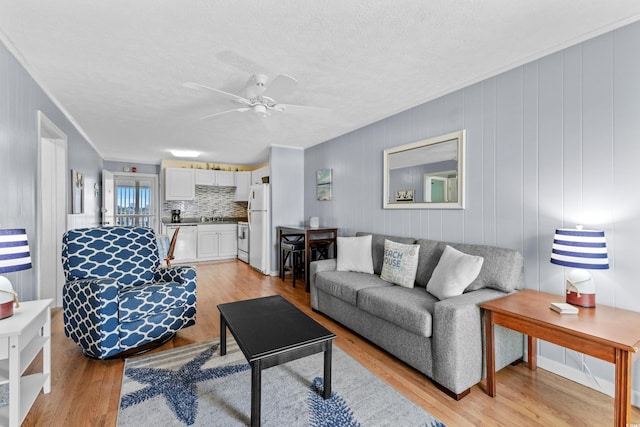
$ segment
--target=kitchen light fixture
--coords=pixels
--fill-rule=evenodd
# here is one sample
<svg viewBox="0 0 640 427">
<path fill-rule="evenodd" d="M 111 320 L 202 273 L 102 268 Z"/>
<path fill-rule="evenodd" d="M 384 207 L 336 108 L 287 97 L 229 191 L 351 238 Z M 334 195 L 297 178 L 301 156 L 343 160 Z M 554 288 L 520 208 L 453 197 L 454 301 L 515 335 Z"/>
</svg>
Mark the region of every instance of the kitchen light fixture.
<svg viewBox="0 0 640 427">
<path fill-rule="evenodd" d="M 567 277 L 566 288 L 566 302 L 572 304 L 584 307 L 595 307 L 595 285 L 590 273 L 586 269 L 609 269 L 605 235 L 604 231 L 594 230 L 583 230 L 581 224 L 575 229 L 557 229 L 555 232 L 550 263 L 573 268 Z"/>
<path fill-rule="evenodd" d="M 189 150 L 169 150 L 171 154 L 175 157 L 189 158 L 193 158 L 198 157 L 201 153 L 197 151 Z"/>
<path fill-rule="evenodd" d="M 32 267 L 27 237 L 25 229 L 4 229 L 0 231 L 0 274 L 19 271 L 29 269 Z M 14 306 L 19 307 L 17 295 L 10 281 L 5 276 L 0 276 L 0 319 L 12 316 L 13 312 Z"/>
</svg>

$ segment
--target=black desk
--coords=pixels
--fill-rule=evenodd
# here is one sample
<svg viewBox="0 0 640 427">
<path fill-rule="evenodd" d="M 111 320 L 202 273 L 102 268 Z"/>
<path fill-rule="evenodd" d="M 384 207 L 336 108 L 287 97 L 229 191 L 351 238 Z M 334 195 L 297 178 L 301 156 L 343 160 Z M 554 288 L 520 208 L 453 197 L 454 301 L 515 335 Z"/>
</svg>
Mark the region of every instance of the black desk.
<svg viewBox="0 0 640 427">
<path fill-rule="evenodd" d="M 220 315 L 220 355 L 226 355 L 226 332 L 227 326 L 234 337 L 252 369 L 251 397 L 251 426 L 260 426 L 261 398 L 261 371 L 265 369 L 320 352 L 324 352 L 324 383 L 323 398 L 328 399 L 331 395 L 331 367 L 332 341 L 337 336 L 315 321 L 279 295 L 217 305 Z"/>
<path fill-rule="evenodd" d="M 311 256 L 310 245 L 313 240 L 322 240 L 328 242 L 333 248 L 334 256 L 337 256 L 337 248 L 336 241 L 338 232 L 338 228 L 299 226 L 277 226 L 278 234 L 278 252 L 280 257 L 282 253 L 280 245 L 287 234 L 288 235 L 304 235 L 305 245 L 305 283 L 307 293 L 310 289 L 309 278 L 309 264 L 311 260 Z M 330 236 L 328 237 L 319 237 L 321 236 Z M 283 275 L 281 271 L 279 275 Z"/>
</svg>

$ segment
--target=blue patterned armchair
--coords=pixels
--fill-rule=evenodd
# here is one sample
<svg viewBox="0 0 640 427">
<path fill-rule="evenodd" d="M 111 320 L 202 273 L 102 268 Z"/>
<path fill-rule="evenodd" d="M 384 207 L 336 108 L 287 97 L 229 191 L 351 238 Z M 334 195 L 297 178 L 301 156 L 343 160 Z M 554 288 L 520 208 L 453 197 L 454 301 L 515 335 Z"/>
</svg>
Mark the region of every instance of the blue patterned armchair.
<svg viewBox="0 0 640 427">
<path fill-rule="evenodd" d="M 181 266 L 167 268 L 159 267 L 160 263 L 156 236 L 153 230 L 146 228 L 118 227 L 106 227 L 70 230 L 63 237 L 62 260 L 66 281 L 63 290 L 63 310 L 65 334 L 78 344 L 89 357 L 103 359 L 157 340 L 170 337 L 177 331 L 195 323 L 196 307 L 196 272 L 193 267 Z"/>
</svg>

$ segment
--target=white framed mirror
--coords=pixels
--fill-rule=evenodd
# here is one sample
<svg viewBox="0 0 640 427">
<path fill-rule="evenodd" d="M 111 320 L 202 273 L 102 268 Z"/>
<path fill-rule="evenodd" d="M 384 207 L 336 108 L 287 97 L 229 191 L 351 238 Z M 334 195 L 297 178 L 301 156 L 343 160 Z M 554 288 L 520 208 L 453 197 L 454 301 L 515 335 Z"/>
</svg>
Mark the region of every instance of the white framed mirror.
<svg viewBox="0 0 640 427">
<path fill-rule="evenodd" d="M 384 184 L 383 209 L 464 209 L 464 180 L 465 130 L 461 130 L 444 135 L 384 150 Z"/>
</svg>

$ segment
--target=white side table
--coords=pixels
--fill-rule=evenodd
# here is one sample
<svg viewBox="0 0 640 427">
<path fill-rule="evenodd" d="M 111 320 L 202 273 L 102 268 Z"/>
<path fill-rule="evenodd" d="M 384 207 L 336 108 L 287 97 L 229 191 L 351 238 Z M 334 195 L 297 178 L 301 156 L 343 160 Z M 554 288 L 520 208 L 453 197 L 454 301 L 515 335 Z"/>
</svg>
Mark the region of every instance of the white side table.
<svg viewBox="0 0 640 427">
<path fill-rule="evenodd" d="M 50 393 L 51 383 L 50 377 L 51 367 L 51 324 L 50 307 L 52 303 L 51 299 L 22 302 L 19 308 L 14 309 L 14 316 L 0 320 L 0 384 L 10 384 L 9 405 L 0 407 L 0 425 L 14 427 L 19 427 L 29 411 L 41 389 L 46 393 Z M 22 374 L 41 350 L 43 351 L 41 373 L 24 376 Z"/>
</svg>

